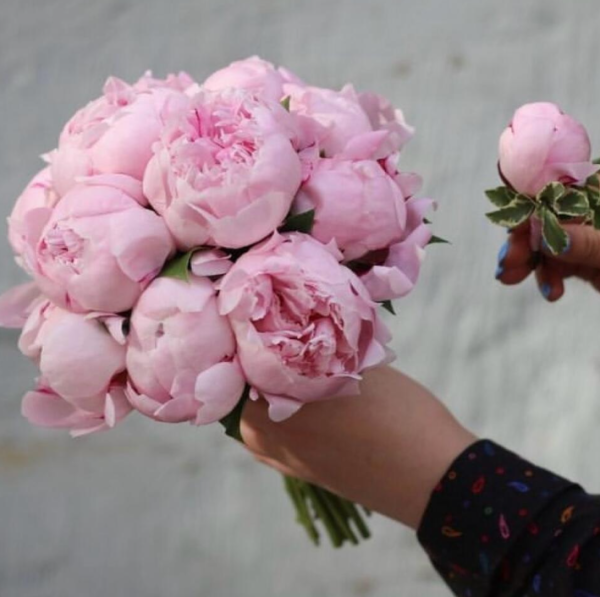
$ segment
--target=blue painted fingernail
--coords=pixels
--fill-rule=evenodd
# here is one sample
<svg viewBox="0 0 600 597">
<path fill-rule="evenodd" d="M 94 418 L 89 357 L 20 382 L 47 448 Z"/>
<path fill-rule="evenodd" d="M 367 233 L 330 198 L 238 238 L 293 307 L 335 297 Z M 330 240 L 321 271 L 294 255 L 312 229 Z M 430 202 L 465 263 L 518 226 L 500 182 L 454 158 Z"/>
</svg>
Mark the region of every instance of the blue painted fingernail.
<svg viewBox="0 0 600 597">
<path fill-rule="evenodd" d="M 540 290 L 545 299 L 549 299 L 551 292 L 552 289 L 549 283 L 544 283 L 540 286 Z"/>
<path fill-rule="evenodd" d="M 508 242 L 505 242 L 501 247 L 499 251 L 498 256 L 497 258 L 499 267 L 502 267 L 508 252 L 509 246 Z"/>
<path fill-rule="evenodd" d="M 500 278 L 503 274 L 504 272 L 504 268 L 500 265 L 498 265 L 498 266 L 495 273 L 495 277 L 496 279 Z"/>
</svg>

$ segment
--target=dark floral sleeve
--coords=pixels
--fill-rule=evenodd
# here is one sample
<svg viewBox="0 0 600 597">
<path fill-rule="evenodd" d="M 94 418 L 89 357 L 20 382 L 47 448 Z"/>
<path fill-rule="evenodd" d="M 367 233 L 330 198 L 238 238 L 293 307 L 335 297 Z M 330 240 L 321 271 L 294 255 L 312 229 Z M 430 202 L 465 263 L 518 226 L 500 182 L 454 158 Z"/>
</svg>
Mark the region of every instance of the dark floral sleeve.
<svg viewBox="0 0 600 597">
<path fill-rule="evenodd" d="M 476 443 L 458 457 L 434 491 L 418 532 L 419 541 L 427 552 L 433 564 L 455 595 L 462 597 L 554 597 L 600 597 L 600 497 L 587 494 L 580 486 L 533 465 L 491 441 L 484 440 Z"/>
</svg>

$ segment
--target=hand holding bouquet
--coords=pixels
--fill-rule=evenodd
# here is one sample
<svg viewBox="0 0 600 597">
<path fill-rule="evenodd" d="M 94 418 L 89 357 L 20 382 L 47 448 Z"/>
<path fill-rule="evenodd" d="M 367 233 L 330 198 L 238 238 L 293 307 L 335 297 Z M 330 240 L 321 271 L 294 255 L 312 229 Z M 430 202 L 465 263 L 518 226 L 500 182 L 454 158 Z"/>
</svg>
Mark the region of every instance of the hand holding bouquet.
<svg viewBox="0 0 600 597">
<path fill-rule="evenodd" d="M 415 285 L 426 246 L 433 238 L 424 217 L 433 201 L 416 198 L 420 177 L 398 170 L 399 151 L 413 134 L 400 112 L 379 95 L 357 92 L 349 85 L 338 91 L 310 86 L 291 73 L 255 57 L 232 64 L 199 84 L 183 73 L 160 80 L 148 74 L 132 85 L 110 77 L 101 97 L 79 110 L 62 130 L 57 148 L 44 156 L 48 165 L 30 181 L 9 217 L 9 240 L 18 263 L 34 281 L 9 291 L 0 300 L 0 322 L 23 329 L 18 347 L 41 368 L 36 388 L 23 398 L 22 412 L 33 424 L 70 430 L 74 436 L 109 429 L 134 410 L 159 422 L 201 425 L 222 421 L 230 435 L 239 439 L 239 421 L 245 400 L 266 400 L 272 421 L 288 419 L 307 403 L 356 394 L 363 370 L 391 361 L 390 335 L 381 318 L 379 302 L 391 310 L 391 300 L 407 295 Z M 334 546 L 369 535 L 358 509 L 352 503 L 299 479 L 285 478 L 300 521 L 312 538 L 318 541 L 317 518 L 325 525 Z"/>
</svg>

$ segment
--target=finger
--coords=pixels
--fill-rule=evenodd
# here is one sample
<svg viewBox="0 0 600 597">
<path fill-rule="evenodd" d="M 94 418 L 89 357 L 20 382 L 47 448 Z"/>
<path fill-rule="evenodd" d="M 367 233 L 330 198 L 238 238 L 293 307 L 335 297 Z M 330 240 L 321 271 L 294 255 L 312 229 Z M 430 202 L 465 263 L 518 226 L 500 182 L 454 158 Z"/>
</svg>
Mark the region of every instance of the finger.
<svg viewBox="0 0 600 597">
<path fill-rule="evenodd" d="M 589 225 L 579 224 L 564 225 L 564 229 L 568 236 L 567 248 L 559 255 L 552 256 L 557 260 L 562 262 L 600 269 L 600 232 Z M 548 247 L 542 247 L 545 253 L 550 254 Z"/>
<path fill-rule="evenodd" d="M 530 264 L 528 265 L 511 269 L 505 270 L 502 274 L 498 279 L 502 284 L 509 285 L 516 285 L 522 282 L 534 271 Z"/>
<path fill-rule="evenodd" d="M 561 264 L 545 258 L 540 264 L 536 270 L 536 278 L 539 290 L 544 298 L 550 302 L 555 302 L 563 296 L 565 288 Z"/>
<path fill-rule="evenodd" d="M 504 283 L 513 284 L 522 281 L 532 270 L 532 260 L 533 254 L 530 247 L 528 232 L 516 231 L 511 234 L 507 240 L 501 247 L 498 254 L 497 261 L 496 278 Z"/>
</svg>

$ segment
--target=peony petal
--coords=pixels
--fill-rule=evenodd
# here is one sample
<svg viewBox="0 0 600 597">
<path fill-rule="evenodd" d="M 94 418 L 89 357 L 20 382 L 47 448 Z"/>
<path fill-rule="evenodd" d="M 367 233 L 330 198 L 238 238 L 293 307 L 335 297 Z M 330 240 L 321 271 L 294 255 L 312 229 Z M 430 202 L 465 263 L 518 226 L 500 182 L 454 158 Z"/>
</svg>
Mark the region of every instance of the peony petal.
<svg viewBox="0 0 600 597">
<path fill-rule="evenodd" d="M 233 410 L 241 398 L 245 385 L 245 381 L 240 367 L 236 360 L 232 362 L 221 362 L 204 371 L 197 376 L 195 387 L 196 400 L 202 403 L 197 414 L 195 424 L 200 425 L 212 423 L 221 419 Z"/>
<path fill-rule="evenodd" d="M 130 176 L 123 174 L 99 174 L 92 176 L 84 176 L 77 179 L 80 182 L 84 183 L 89 186 L 95 186 L 112 187 L 124 192 L 142 206 L 144 207 L 148 205 L 148 201 L 143 192 L 142 183 L 138 180 Z"/>
<path fill-rule="evenodd" d="M 379 130 L 377 131 L 364 133 L 351 138 L 346 144 L 339 156 L 340 159 L 354 160 L 375 159 L 375 160 L 385 158 L 386 154 L 381 152 L 382 147 L 389 136 L 390 132 L 386 130 Z"/>
<path fill-rule="evenodd" d="M 193 419 L 198 408 L 198 404 L 191 398 L 175 398 L 168 401 L 162 405 L 154 412 L 153 417 L 160 421 L 168 423 L 178 423 L 188 421 Z"/>
<path fill-rule="evenodd" d="M 32 310 L 33 304 L 41 295 L 40 290 L 34 282 L 29 282 L 17 286 L 0 295 L 0 326 L 8 328 L 22 328 Z"/>
<path fill-rule="evenodd" d="M 133 281 L 140 282 L 150 275 L 158 274 L 168 257 L 174 250 L 173 242 L 163 220 L 152 211 L 143 209 L 136 209 L 122 212 L 114 215 L 110 221 L 110 244 L 112 253 L 117 260 L 122 271 Z"/>
<path fill-rule="evenodd" d="M 302 403 L 294 399 L 283 396 L 277 396 L 265 393 L 263 394 L 269 405 L 268 413 L 271 420 L 275 422 L 281 422 L 291 417 L 302 407 Z"/>
<path fill-rule="evenodd" d="M 375 266 L 362 276 L 361 280 L 369 292 L 374 301 L 379 301 L 390 300 L 404 296 L 410 292 L 414 286 L 413 282 L 401 271 L 395 267 L 379 266 Z"/>
<path fill-rule="evenodd" d="M 228 254 L 218 249 L 211 249 L 209 250 L 201 250 L 194 253 L 190 261 L 190 268 L 192 273 L 197 276 L 218 276 L 227 273 L 233 264 L 230 260 Z"/>
</svg>

